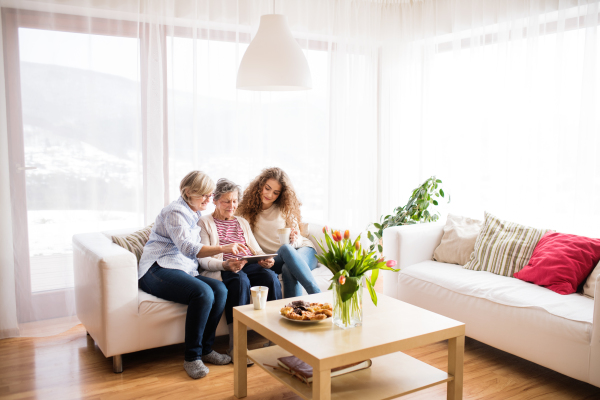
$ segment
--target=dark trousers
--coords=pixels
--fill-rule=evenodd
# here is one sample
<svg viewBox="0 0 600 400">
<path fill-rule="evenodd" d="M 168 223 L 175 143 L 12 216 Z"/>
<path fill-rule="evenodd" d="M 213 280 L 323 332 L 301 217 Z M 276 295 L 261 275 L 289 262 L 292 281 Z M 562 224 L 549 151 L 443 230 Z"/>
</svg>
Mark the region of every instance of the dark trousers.
<svg viewBox="0 0 600 400">
<path fill-rule="evenodd" d="M 268 292 L 267 301 L 282 299 L 282 292 L 280 283 L 277 274 L 270 270 L 262 267 L 257 263 L 245 265 L 238 273 L 227 271 L 222 271 L 221 274 L 223 282 L 227 288 L 228 293 L 225 308 L 225 314 L 228 325 L 233 322 L 233 307 L 243 305 L 250 304 L 251 294 L 249 289 L 253 286 L 265 286 L 269 288 Z"/>
<path fill-rule="evenodd" d="M 202 276 L 194 277 L 180 270 L 163 268 L 155 262 L 149 270 L 139 281 L 139 287 L 145 292 L 166 300 L 188 305 L 185 326 L 185 361 L 195 361 L 212 352 L 212 346 L 214 342 L 216 329 L 225 307 L 227 296 L 227 290 L 224 284 L 220 281 Z"/>
</svg>

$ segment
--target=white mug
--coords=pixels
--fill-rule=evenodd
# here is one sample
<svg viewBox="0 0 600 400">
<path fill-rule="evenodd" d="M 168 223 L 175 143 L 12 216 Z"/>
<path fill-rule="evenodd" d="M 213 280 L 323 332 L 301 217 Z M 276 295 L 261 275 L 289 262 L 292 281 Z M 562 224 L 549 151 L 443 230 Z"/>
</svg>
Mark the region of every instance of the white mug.
<svg viewBox="0 0 600 400">
<path fill-rule="evenodd" d="M 251 288 L 251 292 L 254 308 L 256 310 L 265 309 L 267 300 L 268 292 L 268 287 L 264 286 L 256 286 Z"/>
<path fill-rule="evenodd" d="M 290 244 L 290 242 L 291 228 L 281 228 L 277 230 L 278 237 L 279 239 L 280 245 Z"/>
</svg>

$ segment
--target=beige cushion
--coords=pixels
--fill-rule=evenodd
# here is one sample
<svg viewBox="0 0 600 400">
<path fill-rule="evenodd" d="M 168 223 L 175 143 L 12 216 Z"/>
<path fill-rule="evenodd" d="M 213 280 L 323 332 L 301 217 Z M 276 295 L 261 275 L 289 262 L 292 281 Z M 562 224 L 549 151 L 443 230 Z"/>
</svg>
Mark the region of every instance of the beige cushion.
<svg viewBox="0 0 600 400">
<path fill-rule="evenodd" d="M 486 212 L 484 224 L 475 244 L 475 248 L 470 260 L 463 268 L 481 271 L 485 271 L 504 276 L 511 277 L 528 263 L 535 247 L 541 238 L 548 230 L 533 228 L 502 220 Z"/>
<path fill-rule="evenodd" d="M 583 294 L 588 297 L 593 298 L 594 298 L 594 294 L 596 287 L 596 283 L 597 279 L 600 274 L 600 261 L 593 270 L 592 272 L 587 279 L 584 285 L 583 290 Z"/>
<path fill-rule="evenodd" d="M 115 235 L 116 236 L 112 236 L 112 242 L 122 247 L 131 252 L 136 256 L 138 265 L 142 254 L 144 247 L 149 238 L 153 224 L 149 225 L 149 226 L 124 237 Z"/>
<path fill-rule="evenodd" d="M 450 214 L 449 213 L 446 224 L 443 229 L 444 233 L 439 246 L 434 250 L 433 260 L 451 264 L 465 265 L 470 260 L 471 254 L 474 250 L 475 243 L 483 225 L 482 221 L 456 215 Z"/>
</svg>

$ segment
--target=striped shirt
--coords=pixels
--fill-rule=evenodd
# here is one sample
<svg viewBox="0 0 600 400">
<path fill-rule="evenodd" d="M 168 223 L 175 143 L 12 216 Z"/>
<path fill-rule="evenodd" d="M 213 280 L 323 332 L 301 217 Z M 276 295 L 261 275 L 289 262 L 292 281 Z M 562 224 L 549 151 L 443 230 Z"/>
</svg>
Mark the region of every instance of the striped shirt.
<svg viewBox="0 0 600 400">
<path fill-rule="evenodd" d="M 200 228 L 197 224 L 200 218 L 201 214 L 192 210 L 181 196 L 169 205 L 162 209 L 156 220 L 142 254 L 138 269 L 138 280 L 144 275 L 156 261 L 162 268 L 179 269 L 193 276 L 198 275 L 198 262 L 196 257 L 203 245 L 200 242 Z"/>
<path fill-rule="evenodd" d="M 240 224 L 237 219 L 227 220 L 220 220 L 213 217 L 219 238 L 219 245 L 225 245 L 233 243 L 240 243 L 246 246 L 246 242 L 243 231 Z M 230 253 L 223 253 L 223 260 L 225 261 L 229 259 L 236 258 L 246 255 L 253 255 L 249 252 L 240 252 L 237 256 Z"/>
</svg>

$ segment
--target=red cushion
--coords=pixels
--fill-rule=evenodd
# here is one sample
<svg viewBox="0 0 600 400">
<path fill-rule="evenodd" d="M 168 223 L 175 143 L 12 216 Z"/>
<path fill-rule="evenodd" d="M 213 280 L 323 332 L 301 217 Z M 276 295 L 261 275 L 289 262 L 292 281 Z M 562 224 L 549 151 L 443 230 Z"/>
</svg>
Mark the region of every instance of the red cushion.
<svg viewBox="0 0 600 400">
<path fill-rule="evenodd" d="M 520 271 L 514 274 L 514 277 L 529 282 L 545 287 L 560 294 L 570 294 L 576 292 L 578 287 L 587 277 L 600 259 L 600 239 L 595 239 L 569 234 L 557 233 L 548 233 L 542 237 L 535 248 L 528 264 Z"/>
</svg>

